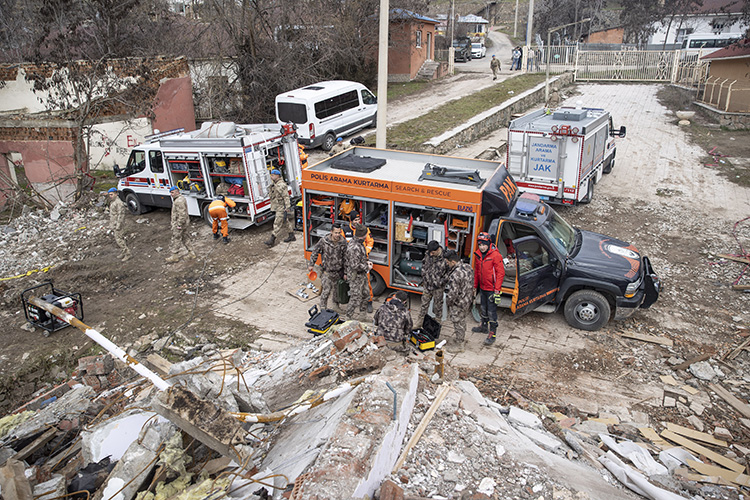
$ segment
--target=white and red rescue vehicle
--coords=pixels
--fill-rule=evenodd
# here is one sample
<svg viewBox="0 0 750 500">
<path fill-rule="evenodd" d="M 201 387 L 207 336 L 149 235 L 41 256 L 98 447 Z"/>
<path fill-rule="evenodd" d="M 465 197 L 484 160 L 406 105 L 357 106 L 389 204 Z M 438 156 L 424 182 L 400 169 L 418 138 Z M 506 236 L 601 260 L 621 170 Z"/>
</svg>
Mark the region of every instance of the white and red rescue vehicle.
<svg viewBox="0 0 750 500">
<path fill-rule="evenodd" d="M 594 186 L 604 173 L 609 173 L 614 166 L 616 150 L 615 137 L 625 137 L 626 131 L 624 126 L 614 130 L 610 113 L 602 109 L 590 108 L 569 108 L 563 107 L 555 110 L 541 109 L 511 121 L 508 132 L 507 165 L 520 191 L 539 195 L 542 200 L 552 203 L 572 205 L 591 202 L 594 192 Z"/>
<path fill-rule="evenodd" d="M 221 193 L 235 201 L 236 206 L 230 209 L 230 227 L 242 229 L 254 224 L 258 225 L 274 219 L 270 207 L 269 189 L 271 184 L 270 173 L 271 169 L 279 169 L 290 188 L 290 197 L 300 197 L 301 168 L 297 141 L 293 129 L 275 124 L 242 125 L 231 122 L 205 122 L 199 130 L 185 133 L 180 129 L 147 137 L 147 142 L 134 148 L 124 169 L 115 166 L 115 174 L 119 179 L 118 188 L 131 213 L 140 214 L 154 207 L 171 207 L 169 188 L 177 185 L 187 200 L 189 215 L 204 217 L 209 222 L 208 204 Z"/>
</svg>

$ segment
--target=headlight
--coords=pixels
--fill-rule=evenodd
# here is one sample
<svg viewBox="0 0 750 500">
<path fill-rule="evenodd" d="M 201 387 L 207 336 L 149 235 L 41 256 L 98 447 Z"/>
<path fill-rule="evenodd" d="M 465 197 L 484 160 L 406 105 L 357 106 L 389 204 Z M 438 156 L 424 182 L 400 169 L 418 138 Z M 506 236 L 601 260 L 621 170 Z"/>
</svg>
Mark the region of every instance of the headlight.
<svg viewBox="0 0 750 500">
<path fill-rule="evenodd" d="M 632 298 L 640 288 L 642 281 L 642 277 L 640 277 L 637 281 L 629 284 L 626 289 L 625 296 L 627 298 Z"/>
</svg>

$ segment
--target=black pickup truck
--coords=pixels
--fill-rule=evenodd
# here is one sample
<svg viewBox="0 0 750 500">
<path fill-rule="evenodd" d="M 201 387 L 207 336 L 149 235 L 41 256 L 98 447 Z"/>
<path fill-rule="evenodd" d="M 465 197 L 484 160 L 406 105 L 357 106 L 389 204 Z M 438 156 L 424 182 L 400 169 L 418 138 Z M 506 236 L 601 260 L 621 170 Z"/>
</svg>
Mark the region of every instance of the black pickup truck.
<svg viewBox="0 0 750 500">
<path fill-rule="evenodd" d="M 535 195 L 525 194 L 518 197 L 518 192 L 508 187 L 510 175 L 501 167 L 493 177 L 484 191 L 482 213 L 490 221 L 488 230 L 506 261 L 506 274 L 502 289 L 503 293 L 500 306 L 510 308 L 515 318 L 534 310 L 552 312 L 563 308 L 566 320 L 573 327 L 591 331 L 600 330 L 612 317 L 616 320 L 627 318 L 639 308 L 648 308 L 658 299 L 661 283 L 648 258 L 641 255 L 633 245 L 615 238 L 572 227 L 554 210 Z"/>
<path fill-rule="evenodd" d="M 461 62 L 466 62 L 472 60 L 471 47 L 471 39 L 468 37 L 459 37 L 456 39 L 454 39 L 452 44 L 454 48 L 454 61 Z"/>
</svg>

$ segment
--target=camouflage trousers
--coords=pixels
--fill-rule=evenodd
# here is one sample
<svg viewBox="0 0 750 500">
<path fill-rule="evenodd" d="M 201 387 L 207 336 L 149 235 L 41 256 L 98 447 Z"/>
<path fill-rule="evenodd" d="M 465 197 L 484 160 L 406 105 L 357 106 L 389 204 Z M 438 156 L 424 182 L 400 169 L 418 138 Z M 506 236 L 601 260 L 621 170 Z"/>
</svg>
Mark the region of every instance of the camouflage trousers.
<svg viewBox="0 0 750 500">
<path fill-rule="evenodd" d="M 284 221 L 284 213 L 283 209 L 282 211 L 275 212 L 275 216 L 274 221 L 273 230 L 272 234 L 277 240 L 283 237 L 285 238 L 288 234 L 293 232 L 290 221 Z"/>
<path fill-rule="evenodd" d="M 367 298 L 370 296 L 366 292 L 368 282 L 366 273 L 356 273 L 353 275 L 347 276 L 349 284 L 349 294 L 350 296 L 346 312 L 348 319 L 352 319 L 356 311 L 365 312 L 367 304 Z"/>
<path fill-rule="evenodd" d="M 172 254 L 177 254 L 184 248 L 188 252 L 192 252 L 192 249 L 188 242 L 187 228 L 178 229 L 177 227 L 172 227 L 171 232 L 172 234 L 169 249 Z"/>
<path fill-rule="evenodd" d="M 452 305 L 448 305 L 448 320 L 452 322 L 456 340 L 462 342 L 465 340 L 467 308 L 459 308 Z"/>
<path fill-rule="evenodd" d="M 442 323 L 444 295 L 443 289 L 433 290 L 428 290 L 426 288 L 421 297 L 421 305 L 418 317 L 415 326 L 422 326 L 424 319 L 428 312 L 430 303 L 433 300 L 433 314 L 434 318 L 438 323 Z"/>
<path fill-rule="evenodd" d="M 124 231 L 120 229 L 121 230 L 116 230 L 113 231 L 116 244 L 120 247 L 122 255 L 129 255 L 130 251 L 127 246 L 124 236 Z"/>
<path fill-rule="evenodd" d="M 338 306 L 338 297 L 336 288 L 338 284 L 339 277 L 338 273 L 324 272 L 322 273 L 321 282 L 320 309 L 326 309 L 328 306 L 328 300 L 333 290 L 333 301 L 336 306 Z"/>
</svg>

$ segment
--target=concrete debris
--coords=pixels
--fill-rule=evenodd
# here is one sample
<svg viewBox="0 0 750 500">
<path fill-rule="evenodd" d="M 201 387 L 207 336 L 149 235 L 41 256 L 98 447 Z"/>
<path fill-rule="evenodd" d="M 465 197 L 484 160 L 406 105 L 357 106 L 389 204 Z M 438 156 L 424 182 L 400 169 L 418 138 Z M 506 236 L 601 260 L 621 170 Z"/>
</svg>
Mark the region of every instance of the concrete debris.
<svg viewBox="0 0 750 500">
<path fill-rule="evenodd" d="M 698 379 L 707 381 L 711 381 L 718 377 L 723 375 L 721 372 L 716 370 L 709 362 L 705 361 L 701 361 L 690 365 L 688 371 Z"/>
<path fill-rule="evenodd" d="M 52 478 L 47 481 L 35 485 L 33 489 L 33 495 L 36 500 L 47 500 L 55 498 L 61 498 L 67 494 L 67 485 L 65 477 L 59 474 L 55 474 Z"/>
</svg>

